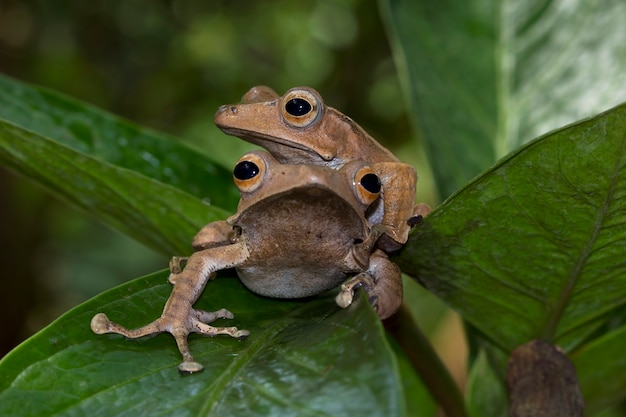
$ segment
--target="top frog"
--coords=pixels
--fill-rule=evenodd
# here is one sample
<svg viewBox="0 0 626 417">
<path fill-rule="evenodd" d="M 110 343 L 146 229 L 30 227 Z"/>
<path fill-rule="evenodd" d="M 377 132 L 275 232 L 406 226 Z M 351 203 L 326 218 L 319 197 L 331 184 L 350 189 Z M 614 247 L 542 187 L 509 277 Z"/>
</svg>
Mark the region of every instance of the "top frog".
<svg viewBox="0 0 626 417">
<path fill-rule="evenodd" d="M 279 161 L 283 163 L 320 165 L 338 169 L 351 161 L 360 160 L 368 164 L 380 178 L 382 185 L 382 194 L 380 200 L 372 205 L 366 216 L 370 224 L 383 224 L 386 228 L 385 236 L 379 241 L 379 247 L 388 252 L 398 249 L 406 243 L 410 229 L 410 218 L 419 215 L 426 215 L 430 209 L 424 205 L 415 205 L 415 191 L 417 175 L 413 167 L 400 161 L 390 152 L 369 135 L 354 121 L 332 107 L 325 106 L 319 92 L 307 87 L 296 87 L 289 90 L 281 97 L 269 87 L 257 86 L 249 90 L 244 96 L 240 104 L 221 106 L 215 116 L 215 123 L 223 131 L 265 148 Z"/>
</svg>

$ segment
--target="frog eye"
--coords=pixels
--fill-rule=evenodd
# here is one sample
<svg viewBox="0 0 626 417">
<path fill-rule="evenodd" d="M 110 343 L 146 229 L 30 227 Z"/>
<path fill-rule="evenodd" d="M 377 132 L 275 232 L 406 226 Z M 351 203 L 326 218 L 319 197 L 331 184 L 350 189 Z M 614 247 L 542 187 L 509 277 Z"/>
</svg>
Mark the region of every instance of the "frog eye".
<svg viewBox="0 0 626 417">
<path fill-rule="evenodd" d="M 246 154 L 238 161 L 233 170 L 234 182 L 241 192 L 251 192 L 260 186 L 266 171 L 266 165 L 264 160 L 256 154 Z"/>
<path fill-rule="evenodd" d="M 293 89 L 286 93 L 282 100 L 282 114 L 286 123 L 294 127 L 307 127 L 315 123 L 318 119 L 318 117 L 322 111 L 322 102 L 320 98 L 311 91 L 303 89 Z"/>
<path fill-rule="evenodd" d="M 371 204 L 380 196 L 382 186 L 380 179 L 371 168 L 365 167 L 358 170 L 355 176 L 356 192 L 357 196 L 362 203 L 369 206 Z"/>
</svg>

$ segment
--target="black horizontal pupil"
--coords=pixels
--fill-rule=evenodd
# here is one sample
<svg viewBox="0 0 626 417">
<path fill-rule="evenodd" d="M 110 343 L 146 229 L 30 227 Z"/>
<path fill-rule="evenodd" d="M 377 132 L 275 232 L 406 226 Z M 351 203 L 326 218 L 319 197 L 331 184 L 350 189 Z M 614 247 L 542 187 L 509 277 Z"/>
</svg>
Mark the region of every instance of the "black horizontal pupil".
<svg viewBox="0 0 626 417">
<path fill-rule="evenodd" d="M 381 183 L 379 178 L 376 174 L 368 173 L 361 178 L 360 183 L 364 189 L 373 194 L 378 194 L 381 190 Z"/>
<path fill-rule="evenodd" d="M 239 180 L 247 180 L 252 178 L 259 174 L 260 169 L 257 165 L 250 161 L 240 161 L 235 167 L 233 171 L 234 177 Z"/>
<path fill-rule="evenodd" d="M 310 112 L 312 108 L 311 104 L 307 101 L 303 99 L 299 98 L 293 98 L 287 102 L 285 106 L 285 110 L 291 115 L 296 116 L 301 116 L 305 115 Z"/>
</svg>

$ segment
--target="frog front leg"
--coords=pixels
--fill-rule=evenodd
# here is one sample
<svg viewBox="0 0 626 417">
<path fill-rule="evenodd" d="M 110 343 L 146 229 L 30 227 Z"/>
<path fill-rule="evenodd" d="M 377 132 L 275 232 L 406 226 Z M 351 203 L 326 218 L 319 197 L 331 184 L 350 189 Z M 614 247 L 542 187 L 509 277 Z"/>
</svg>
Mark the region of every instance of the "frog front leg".
<svg viewBox="0 0 626 417">
<path fill-rule="evenodd" d="M 192 241 L 192 247 L 197 251 L 219 246 L 230 244 L 234 242 L 236 237 L 236 232 L 231 225 L 224 220 L 212 222 L 206 225 L 196 234 Z M 178 275 L 182 270 L 184 266 L 188 261 L 188 257 L 173 256 L 169 263 L 170 274 L 167 281 L 174 285 Z"/>
<path fill-rule="evenodd" d="M 400 268 L 394 263 L 389 260 L 386 253 L 378 249 L 371 254 L 369 267 L 366 272 L 359 273 L 342 284 L 340 292 L 336 297 L 336 301 L 339 306 L 346 309 L 352 303 L 356 289 L 363 287 L 367 291 L 370 302 L 381 319 L 386 319 L 395 313 L 401 305 L 403 298 L 403 287 Z"/>
<path fill-rule="evenodd" d="M 237 236 L 237 230 L 225 220 L 221 220 L 219 221 L 211 222 L 203 227 L 194 237 L 192 241 L 192 246 L 195 251 L 203 250 L 209 248 L 233 243 Z"/>
<path fill-rule="evenodd" d="M 173 335 L 184 360 L 178 367 L 181 372 L 190 373 L 201 371 L 204 367 L 194 360 L 189 348 L 187 338 L 190 333 L 197 333 L 209 336 L 225 334 L 235 338 L 246 338 L 250 332 L 233 327 L 214 327 L 207 324 L 219 318 L 233 318 L 232 313 L 224 309 L 214 312 L 208 312 L 194 309 L 193 305 L 199 297 L 208 281 L 214 272 L 219 270 L 238 266 L 246 260 L 249 254 L 244 240 L 233 244 L 206 249 L 195 253 L 190 256 L 184 269 L 178 276 L 172 291 L 165 305 L 162 315 L 150 324 L 137 329 L 128 329 L 116 323 L 111 322 L 105 314 L 101 313 L 95 315 L 91 322 L 91 330 L 97 334 L 114 333 L 122 335 L 130 339 L 167 332 Z"/>
<path fill-rule="evenodd" d="M 383 207 L 382 219 L 376 219 L 376 223 L 380 222 L 385 225 L 388 229 L 385 236 L 380 241 L 379 245 L 388 252 L 394 251 L 402 247 L 408 239 L 408 234 L 411 228 L 408 222 L 413 215 L 414 211 L 416 190 L 417 174 L 415 170 L 411 165 L 399 162 L 380 162 L 372 165 L 372 169 L 379 175 L 382 186 L 383 193 L 382 197 Z"/>
</svg>

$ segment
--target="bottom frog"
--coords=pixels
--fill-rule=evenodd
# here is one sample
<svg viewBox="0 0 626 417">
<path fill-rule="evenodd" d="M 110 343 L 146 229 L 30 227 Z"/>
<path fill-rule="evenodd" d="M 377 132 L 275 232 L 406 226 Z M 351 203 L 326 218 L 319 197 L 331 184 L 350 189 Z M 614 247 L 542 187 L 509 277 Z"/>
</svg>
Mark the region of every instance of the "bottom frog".
<svg viewBox="0 0 626 417">
<path fill-rule="evenodd" d="M 314 295 L 343 284 L 335 301 L 344 308 L 351 304 L 356 287 L 364 287 L 374 308 L 383 320 L 393 314 L 402 302 L 401 272 L 375 244 L 386 229 L 381 225 L 370 226 L 365 217 L 366 210 L 381 194 L 381 182 L 371 168 L 359 161 L 349 163 L 339 170 L 321 166 L 281 164 L 265 151 L 254 151 L 243 156 L 233 169 L 234 180 L 241 194 L 237 213 L 226 220 L 210 223 L 198 233 L 193 242 L 196 252 L 187 258 L 172 258 L 170 281 L 174 286 L 161 316 L 146 326 L 132 330 L 112 322 L 101 312 L 91 320 L 91 328 L 96 334 L 116 333 L 132 339 L 164 332 L 172 334 L 184 359 L 178 369 L 185 373 L 199 372 L 204 367 L 195 361 L 188 346 L 187 337 L 192 332 L 210 336 L 225 334 L 235 338 L 246 338 L 250 332 L 232 327 L 215 327 L 208 324 L 220 318 L 233 318 L 233 314 L 224 308 L 213 313 L 192 308 L 208 281 L 220 270 L 234 267 L 242 283 L 255 293 L 276 298 L 298 298 Z"/>
</svg>

